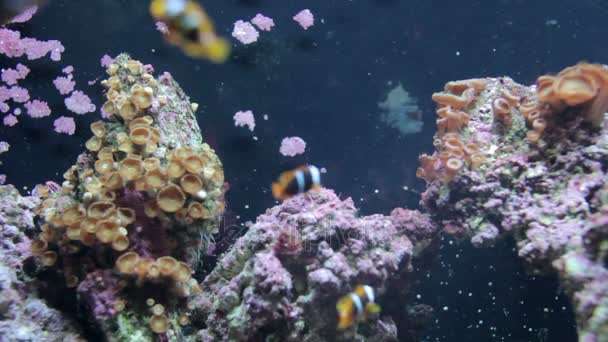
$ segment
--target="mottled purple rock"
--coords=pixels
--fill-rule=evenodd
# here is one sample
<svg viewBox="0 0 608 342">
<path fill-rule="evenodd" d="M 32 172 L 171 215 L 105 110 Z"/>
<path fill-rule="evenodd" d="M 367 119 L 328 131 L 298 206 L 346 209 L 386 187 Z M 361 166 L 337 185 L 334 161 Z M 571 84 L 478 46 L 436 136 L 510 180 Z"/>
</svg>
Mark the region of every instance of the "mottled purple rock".
<svg viewBox="0 0 608 342">
<path fill-rule="evenodd" d="M 493 121 L 490 108 L 493 100 L 505 92 L 515 94 L 528 101 L 535 101 L 536 95 L 535 88 L 522 86 L 507 78 L 489 79 L 486 87 L 466 110 L 472 118 L 459 135 L 468 141 L 477 141 L 485 160 L 478 169 L 461 171 L 449 184 L 430 183 L 421 200 L 435 220 L 445 225 L 447 231 L 454 227 L 462 227 L 462 231 L 475 246 L 491 246 L 499 238 L 508 235 L 515 237 L 519 256 L 526 261 L 528 267 L 538 272 L 558 272 L 562 286 L 573 301 L 581 341 L 608 341 L 608 259 L 604 251 L 608 243 L 608 129 L 605 124 L 599 129 L 583 122 L 584 108 L 569 108 L 561 113 L 555 113 L 538 143 L 530 144 L 526 138 L 527 127 L 522 115 L 516 107 L 512 108 L 512 124 L 506 127 Z M 489 137 L 487 127 L 492 127 Z"/>
<path fill-rule="evenodd" d="M 330 190 L 323 190 L 296 197 L 266 211 L 219 261 L 217 267 L 203 280 L 203 293 L 195 299 L 197 303 L 193 318 L 195 324 L 205 323 L 206 327 L 197 336 L 204 341 L 217 341 L 271 339 L 285 341 L 319 341 L 324 340 L 355 341 L 397 341 L 398 327 L 390 317 L 390 310 L 385 311 L 380 318 L 360 325 L 362 329 L 352 329 L 340 334 L 337 329 L 337 316 L 335 305 L 338 299 L 359 284 L 368 284 L 376 288 L 380 297 L 395 286 L 406 290 L 415 277 L 411 264 L 419 241 L 431 241 L 437 230 L 428 218 L 416 211 L 397 209 L 391 216 L 375 215 L 359 217 L 351 199 L 341 200 Z M 301 248 L 294 248 L 295 253 L 280 254 L 285 248 L 279 237 L 285 238 L 285 231 L 299 235 L 290 240 L 301 244 Z M 404 304 L 396 314 L 407 316 Z M 274 247 L 279 242 L 282 248 Z"/>
<path fill-rule="evenodd" d="M 39 203 L 39 199 L 35 197 L 22 197 L 12 185 L 0 186 L 0 341 L 41 341 L 45 342 L 64 341 L 83 341 L 79 326 L 65 314 L 48 306 L 45 301 L 41 299 L 38 293 L 39 284 L 37 280 L 32 278 L 24 272 L 23 267 L 24 261 L 31 256 L 29 248 L 29 238 L 24 233 L 34 231 L 33 215 L 35 206 Z"/>
</svg>

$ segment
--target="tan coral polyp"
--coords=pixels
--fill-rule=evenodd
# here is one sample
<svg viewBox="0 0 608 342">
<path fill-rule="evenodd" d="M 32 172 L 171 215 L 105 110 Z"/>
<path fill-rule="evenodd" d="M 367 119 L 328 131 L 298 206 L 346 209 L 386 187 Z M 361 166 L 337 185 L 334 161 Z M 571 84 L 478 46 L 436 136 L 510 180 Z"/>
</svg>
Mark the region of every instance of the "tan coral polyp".
<svg viewBox="0 0 608 342">
<path fill-rule="evenodd" d="M 598 91 L 597 84 L 594 78 L 581 74 L 558 76 L 557 80 L 553 83 L 553 92 L 563 101 L 570 106 L 574 106 L 588 101 L 595 97 Z"/>
<path fill-rule="evenodd" d="M 195 219 L 204 218 L 206 208 L 200 203 L 196 202 L 192 202 L 188 207 L 188 215 L 193 218 Z"/>
<path fill-rule="evenodd" d="M 30 245 L 30 249 L 33 254 L 37 255 L 41 254 L 47 250 L 48 246 L 48 242 L 45 240 L 39 238 L 34 240 L 33 240 Z"/>
<path fill-rule="evenodd" d="M 160 190 L 157 196 L 157 204 L 160 209 L 166 212 L 174 213 L 175 212 L 182 208 L 187 198 L 181 188 L 173 184 L 171 184 Z"/>
<path fill-rule="evenodd" d="M 143 164 L 142 160 L 134 157 L 126 157 L 120 164 L 119 171 L 120 175 L 123 180 L 132 181 L 136 179 L 142 175 L 143 171 Z"/>
<path fill-rule="evenodd" d="M 94 167 L 97 172 L 103 175 L 113 171 L 114 167 L 114 163 L 113 160 L 109 159 L 100 159 L 95 162 Z"/>
<path fill-rule="evenodd" d="M 116 260 L 115 265 L 119 273 L 126 274 L 132 274 L 136 265 L 140 262 L 140 258 L 137 253 L 133 252 L 128 252 L 123 254 Z"/>
<path fill-rule="evenodd" d="M 197 155 L 191 155 L 186 158 L 182 162 L 188 172 L 195 174 L 196 174 L 200 173 L 203 169 L 205 165 L 205 164 L 201 156 Z"/>
<path fill-rule="evenodd" d="M 98 151 L 97 158 L 100 160 L 113 160 L 113 151 L 111 147 L 105 147 Z"/>
<path fill-rule="evenodd" d="M 119 207 L 121 208 L 118 208 L 116 214 L 117 214 L 117 218 L 121 226 L 127 226 L 135 221 L 136 215 L 134 210 L 130 208 L 123 207 Z"/>
<path fill-rule="evenodd" d="M 159 267 L 160 271 L 160 274 L 165 277 L 170 277 L 177 271 L 179 264 L 178 266 L 178 261 L 174 258 L 170 256 L 164 256 L 157 259 L 156 262 Z"/>
<path fill-rule="evenodd" d="M 112 214 L 116 208 L 113 202 L 106 201 L 99 201 L 91 203 L 87 209 L 87 216 L 91 218 L 98 219 L 106 218 Z"/>
<path fill-rule="evenodd" d="M 85 210 L 81 205 L 77 205 L 69 208 L 62 213 L 61 218 L 64 224 L 66 225 L 70 225 L 78 222 L 83 219 L 86 215 L 86 211 Z"/>
<path fill-rule="evenodd" d="M 102 147 L 103 143 L 102 139 L 96 136 L 94 136 L 89 139 L 89 140 L 86 141 L 85 146 L 89 151 L 95 152 L 99 151 Z"/>
<path fill-rule="evenodd" d="M 151 142 L 152 134 L 149 128 L 144 126 L 139 126 L 141 127 L 135 127 L 135 128 L 131 130 L 130 135 L 131 140 L 134 144 L 139 145 L 145 145 L 149 142 Z"/>
<path fill-rule="evenodd" d="M 116 234 L 113 239 L 111 244 L 112 248 L 113 249 L 117 251 L 123 251 L 127 249 L 129 245 L 129 240 L 127 236 L 120 234 Z"/>
<path fill-rule="evenodd" d="M 166 316 L 162 315 L 154 315 L 150 318 L 149 325 L 150 327 L 153 332 L 157 334 L 161 334 L 166 333 L 169 327 L 169 322 Z"/>
<path fill-rule="evenodd" d="M 128 101 L 125 101 L 119 104 L 119 113 L 121 117 L 127 120 L 131 120 L 137 116 L 137 110 L 136 106 L 132 103 Z"/>
<path fill-rule="evenodd" d="M 495 117 L 499 117 L 502 115 L 509 114 L 511 111 L 511 105 L 506 99 L 502 98 L 497 98 L 492 101 L 493 114 L 494 112 Z"/>
<path fill-rule="evenodd" d="M 192 273 L 192 268 L 191 270 L 190 266 L 183 262 L 178 262 L 178 267 L 175 274 L 175 280 L 179 282 L 184 282 L 188 281 L 191 277 Z"/>
<path fill-rule="evenodd" d="M 182 176 L 185 172 L 186 171 L 184 167 L 179 162 L 175 160 L 171 160 L 168 165 L 166 170 L 167 174 L 170 178 L 178 178 Z"/>
<path fill-rule="evenodd" d="M 54 251 L 45 251 L 40 257 L 40 261 L 43 266 L 48 267 L 54 266 L 56 262 L 58 258 L 58 254 Z"/>
<path fill-rule="evenodd" d="M 455 158 L 451 158 L 447 160 L 446 165 L 446 169 L 447 169 L 449 173 L 455 173 L 462 169 L 463 165 L 463 161 L 460 159 Z"/>
<path fill-rule="evenodd" d="M 118 224 L 113 220 L 102 220 L 97 222 L 95 235 L 98 240 L 103 243 L 108 243 L 112 242 L 114 238 L 117 234 Z"/>
<path fill-rule="evenodd" d="M 111 190 L 115 190 L 119 189 L 123 187 L 123 182 L 122 178 L 119 173 L 120 172 L 114 171 L 102 176 L 101 180 L 105 188 Z"/>
<path fill-rule="evenodd" d="M 201 178 L 194 174 L 187 174 L 183 176 L 182 176 L 180 180 L 180 184 L 183 190 L 187 193 L 192 195 L 195 194 L 202 189 L 203 185 L 203 180 L 202 182 Z"/>
<path fill-rule="evenodd" d="M 152 102 L 153 94 L 153 89 L 149 87 L 145 87 L 141 89 L 135 89 L 135 91 L 132 91 L 131 102 L 138 108 L 142 109 L 146 109 L 150 107 Z"/>
<path fill-rule="evenodd" d="M 106 133 L 105 124 L 101 121 L 96 121 L 90 125 L 90 128 L 93 134 L 98 137 L 102 138 L 105 134 Z"/>
<path fill-rule="evenodd" d="M 143 164 L 144 170 L 149 171 L 153 170 L 157 168 L 160 168 L 161 164 L 159 159 L 154 157 L 150 157 L 143 160 Z"/>
<path fill-rule="evenodd" d="M 149 126 L 153 123 L 153 119 L 150 115 L 146 115 L 135 119 L 130 122 L 128 126 L 130 131 L 137 127 L 148 126 Z"/>
<path fill-rule="evenodd" d="M 152 189 L 159 189 L 166 185 L 167 180 L 167 176 L 162 169 L 158 168 L 147 172 L 144 178 L 147 187 L 148 187 Z"/>
<path fill-rule="evenodd" d="M 533 130 L 531 130 L 527 132 L 527 138 L 530 143 L 534 143 L 538 142 L 539 139 L 540 141 L 540 134 L 537 132 Z"/>
<path fill-rule="evenodd" d="M 88 233 L 95 233 L 97 229 L 96 225 L 98 221 L 99 220 L 91 217 L 86 218 L 80 222 L 80 229 Z"/>
</svg>

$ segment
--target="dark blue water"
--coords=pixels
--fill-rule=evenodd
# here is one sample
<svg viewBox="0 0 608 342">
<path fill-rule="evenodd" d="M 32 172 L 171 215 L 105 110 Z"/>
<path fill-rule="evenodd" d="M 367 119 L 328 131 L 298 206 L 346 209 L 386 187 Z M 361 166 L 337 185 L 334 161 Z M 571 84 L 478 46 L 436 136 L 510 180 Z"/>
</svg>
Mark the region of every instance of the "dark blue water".
<svg viewBox="0 0 608 342">
<path fill-rule="evenodd" d="M 230 220 L 240 222 L 251 220 L 274 203 L 268 187 L 279 171 L 295 164 L 309 162 L 328 168 L 325 184 L 345 196 L 352 196 L 363 213 L 388 212 L 395 206 L 416 207 L 424 183 L 414 177 L 418 154 L 431 151 L 435 116 L 430 94 L 441 89 L 446 81 L 475 77 L 508 75 L 521 83 L 531 83 L 541 73 L 554 72 L 582 60 L 606 63 L 608 6 L 600 1 L 438 1 L 360 0 L 256 1 L 216 0 L 203 3 L 223 35 L 229 37 L 234 20 L 249 19 L 259 12 L 275 19 L 276 27 L 269 33 L 263 32 L 258 43 L 246 47 L 233 40 L 233 57 L 223 66 L 186 58 L 178 49 L 165 44 L 147 11 L 147 1 L 107 0 L 101 1 L 52 1 L 27 24 L 15 26 L 26 36 L 61 40 L 67 48 L 61 63 L 39 62 L 27 63 L 33 71 L 23 83 L 35 97 L 49 100 L 54 116 L 35 120 L 24 118 L 13 128 L 0 127 L 0 137 L 12 145 L 11 151 L 2 157 L 9 182 L 24 188 L 45 180 L 60 180 L 60 175 L 73 163 L 89 133 L 86 128 L 71 137 L 54 133 L 50 128 L 55 117 L 67 113 L 51 82 L 65 65 L 74 65 L 77 88 L 85 91 L 99 106 L 102 102 L 100 85 L 87 86 L 86 82 L 104 75 L 98 59 L 105 53 L 115 55 L 124 51 L 161 71 L 169 70 L 195 103 L 200 103 L 198 119 L 205 137 L 222 158 L 231 189 L 227 195 Z M 435 308 L 437 321 L 429 330 L 426 341 L 571 341 L 577 339 L 569 304 L 560 296 L 555 279 L 528 277 L 516 259 L 509 241 L 494 249 L 473 250 L 467 245 L 450 245 L 446 239 L 440 259 L 415 294 Z M 380 122 L 377 104 L 398 81 L 416 98 L 423 113 L 424 129 L 419 133 L 406 136 Z M 282 137 L 299 135 L 309 143 L 306 154 L 295 158 L 286 158 L 277 153 Z M 244 109 L 254 110 L 258 124 L 254 133 L 233 126 L 232 114 Z M 290 17 L 305 7 L 316 15 L 316 25 L 304 32 Z M 98 118 L 97 113 L 77 117 L 77 125 L 82 128 Z M 15 62 L 0 58 L 0 65 L 13 67 Z"/>
</svg>

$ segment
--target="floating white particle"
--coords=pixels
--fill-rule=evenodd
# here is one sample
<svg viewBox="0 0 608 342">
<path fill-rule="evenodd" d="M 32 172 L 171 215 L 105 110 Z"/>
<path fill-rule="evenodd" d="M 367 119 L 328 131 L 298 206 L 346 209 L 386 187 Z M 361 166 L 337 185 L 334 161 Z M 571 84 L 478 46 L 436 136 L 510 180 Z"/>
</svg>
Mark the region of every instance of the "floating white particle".
<svg viewBox="0 0 608 342">
<path fill-rule="evenodd" d="M 443 309 L 443 311 L 448 311 L 448 306 L 444 306 Z"/>
<path fill-rule="evenodd" d="M 245 209 L 249 209 L 249 205 L 245 205 L 244 207 Z"/>
<path fill-rule="evenodd" d="M 378 188 L 377 190 L 376 188 L 374 191 L 375 194 L 378 194 L 379 192 Z"/>
<path fill-rule="evenodd" d="M 460 56 L 460 51 L 456 51 L 456 56 Z"/>
</svg>

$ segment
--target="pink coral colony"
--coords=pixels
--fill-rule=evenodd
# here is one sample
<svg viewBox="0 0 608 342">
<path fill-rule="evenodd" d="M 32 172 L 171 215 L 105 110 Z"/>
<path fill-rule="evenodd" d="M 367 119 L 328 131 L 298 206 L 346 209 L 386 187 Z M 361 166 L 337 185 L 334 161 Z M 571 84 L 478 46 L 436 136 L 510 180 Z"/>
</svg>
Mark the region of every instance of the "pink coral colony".
<svg viewBox="0 0 608 342">
<path fill-rule="evenodd" d="M 247 126 L 251 132 L 252 131 L 253 131 L 255 127 L 255 119 L 252 111 L 250 110 L 246 110 L 248 111 L 238 111 L 233 117 L 235 126 L 240 127 L 242 127 Z"/>
<path fill-rule="evenodd" d="M 234 28 L 232 34 L 232 36 L 244 44 L 250 44 L 257 41 L 259 34 L 255 27 L 251 23 L 239 20 L 234 23 Z"/>
<path fill-rule="evenodd" d="M 295 15 L 293 18 L 296 22 L 298 22 L 301 27 L 305 30 L 314 25 L 314 17 L 310 10 L 308 9 L 304 9 Z"/>
<path fill-rule="evenodd" d="M 265 16 L 259 13 L 251 20 L 251 23 L 255 25 L 259 30 L 266 31 L 270 31 L 275 25 L 273 19 Z"/>
<path fill-rule="evenodd" d="M 288 156 L 292 157 L 296 155 L 304 153 L 306 148 L 306 142 L 302 138 L 298 137 L 287 137 L 282 140 L 279 152 L 284 156 Z"/>
</svg>

